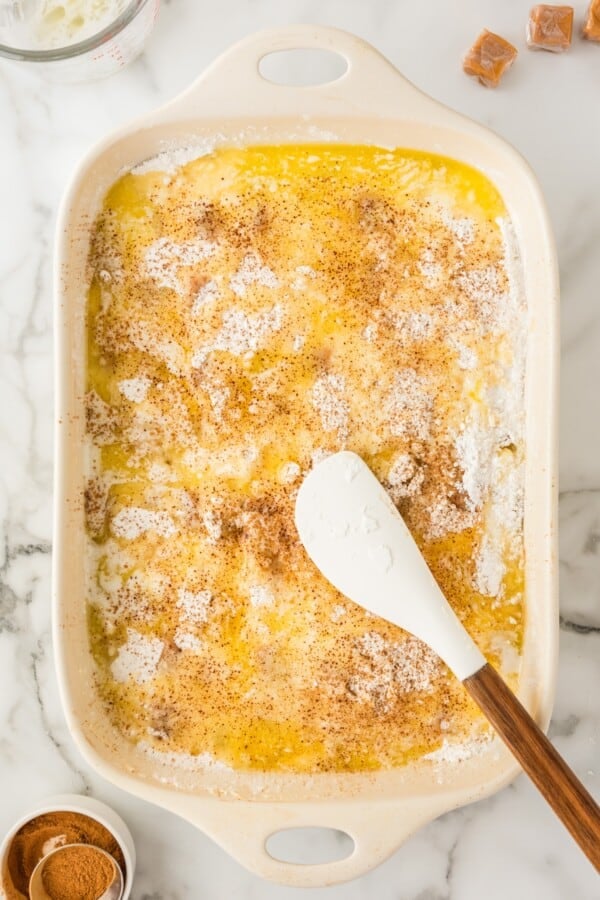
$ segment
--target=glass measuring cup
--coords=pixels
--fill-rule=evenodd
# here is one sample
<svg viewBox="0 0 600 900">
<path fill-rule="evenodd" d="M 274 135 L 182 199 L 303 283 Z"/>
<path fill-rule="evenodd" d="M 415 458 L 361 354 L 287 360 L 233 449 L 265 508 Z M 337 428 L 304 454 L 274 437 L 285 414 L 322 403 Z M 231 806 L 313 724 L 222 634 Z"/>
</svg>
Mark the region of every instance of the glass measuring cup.
<svg viewBox="0 0 600 900">
<path fill-rule="evenodd" d="M 114 20 L 103 19 L 101 29 L 81 40 L 59 46 L 44 45 L 44 36 L 35 33 L 28 14 L 35 4 L 30 0 L 0 0 L 4 15 L 0 15 L 0 58 L 27 63 L 30 69 L 52 80 L 72 82 L 97 79 L 108 76 L 128 64 L 141 52 L 158 16 L 160 0 L 131 0 L 115 5 L 117 11 Z"/>
</svg>

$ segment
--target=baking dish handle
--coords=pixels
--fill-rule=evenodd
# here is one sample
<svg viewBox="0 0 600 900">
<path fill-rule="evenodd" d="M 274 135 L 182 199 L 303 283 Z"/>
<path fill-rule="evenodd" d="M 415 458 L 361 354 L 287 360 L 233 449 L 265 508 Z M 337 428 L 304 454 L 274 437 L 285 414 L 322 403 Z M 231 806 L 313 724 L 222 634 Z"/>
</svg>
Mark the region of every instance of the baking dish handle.
<svg viewBox="0 0 600 900">
<path fill-rule="evenodd" d="M 206 801 L 188 795 L 183 805 L 179 797 L 177 812 L 207 834 L 234 858 L 252 872 L 268 880 L 295 887 L 321 887 L 347 881 L 361 876 L 389 857 L 415 831 L 454 805 L 440 797 L 414 797 L 392 802 L 378 800 L 371 803 L 347 801 L 312 803 L 280 803 Z M 329 828 L 346 833 L 354 841 L 354 850 L 345 858 L 326 863 L 308 864 L 284 862 L 270 855 L 266 845 L 269 838 L 278 831 L 309 827 Z"/>
<path fill-rule="evenodd" d="M 406 118 L 424 118 L 431 122 L 432 114 L 443 114 L 444 107 L 420 91 L 399 73 L 391 63 L 368 43 L 356 36 L 338 29 L 314 25 L 291 25 L 264 30 L 246 37 L 217 58 L 189 88 L 160 112 L 163 121 L 184 116 L 290 116 L 290 110 L 308 116 L 344 115 L 344 106 L 347 113 L 389 116 L 401 115 Z M 322 84 L 312 85 L 289 85 L 271 82 L 260 73 L 260 61 L 271 53 L 299 49 L 320 49 L 335 53 L 345 60 L 347 69 L 340 77 Z"/>
</svg>

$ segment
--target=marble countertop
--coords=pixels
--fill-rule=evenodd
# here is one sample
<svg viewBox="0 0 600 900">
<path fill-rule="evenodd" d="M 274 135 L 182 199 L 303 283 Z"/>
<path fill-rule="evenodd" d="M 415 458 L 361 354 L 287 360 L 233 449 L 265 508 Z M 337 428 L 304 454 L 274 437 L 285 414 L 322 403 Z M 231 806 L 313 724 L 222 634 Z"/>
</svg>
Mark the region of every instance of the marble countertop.
<svg viewBox="0 0 600 900">
<path fill-rule="evenodd" d="M 67 791 L 90 793 L 114 805 L 132 827 L 140 859 L 133 900 L 282 900 L 304 897 L 352 900 L 526 900 L 592 900 L 600 895 L 595 873 L 523 776 L 495 797 L 443 817 L 415 835 L 384 865 L 356 882 L 330 889 L 305 891 L 268 884 L 247 873 L 203 835 L 179 819 L 110 787 L 83 763 L 68 734 L 58 699 L 50 635 L 50 595 L 53 413 L 51 260 L 55 214 L 64 186 L 82 153 L 108 131 L 176 94 L 232 41 L 260 27 L 292 21 L 327 23 L 351 30 L 375 44 L 416 84 L 440 100 L 495 129 L 525 154 L 543 185 L 556 234 L 562 278 L 562 372 L 560 528 L 561 596 L 560 670 L 551 738 L 590 789 L 600 795 L 600 422 L 597 399 L 600 370 L 600 120 L 598 102 L 600 47 L 577 40 L 569 53 L 561 56 L 526 51 L 523 36 L 529 0 L 463 0 L 458 4 L 396 0 L 221 0 L 215 5 L 194 0 L 164 0 L 160 21 L 141 59 L 105 82 L 72 86 L 51 85 L 6 64 L 0 66 L 0 515 L 2 526 L 0 592 L 0 833 L 24 810 L 48 794 Z M 498 31 L 519 45 L 520 57 L 499 91 L 489 92 L 462 75 L 459 58 L 482 26 Z M 586 6 L 578 0 L 576 10 L 580 21 Z"/>
</svg>

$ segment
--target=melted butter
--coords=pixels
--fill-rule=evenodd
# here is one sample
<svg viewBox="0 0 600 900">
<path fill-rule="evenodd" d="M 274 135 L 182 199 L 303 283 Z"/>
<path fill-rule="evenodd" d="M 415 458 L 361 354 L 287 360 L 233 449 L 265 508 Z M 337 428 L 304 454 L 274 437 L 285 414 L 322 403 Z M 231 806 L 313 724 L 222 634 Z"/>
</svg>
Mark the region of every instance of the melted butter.
<svg viewBox="0 0 600 900">
<path fill-rule="evenodd" d="M 487 524 L 483 508 L 467 523 L 453 441 L 460 423 L 501 381 L 498 367 L 519 335 L 480 335 L 478 304 L 460 292 L 455 275 L 493 265 L 506 282 L 498 217 L 507 214 L 498 192 L 482 174 L 454 160 L 406 150 L 386 151 L 368 147 L 284 146 L 222 150 L 185 165 L 171 178 L 157 172 L 124 176 L 109 191 L 95 229 L 91 258 L 94 275 L 88 299 L 88 386 L 106 405 L 107 426 L 95 440 L 96 478 L 105 487 L 91 504 L 90 529 L 98 573 L 89 591 L 91 648 L 99 671 L 99 688 L 113 722 L 129 739 L 148 742 L 154 749 L 194 755 L 207 752 L 236 769 L 301 772 L 362 771 L 399 766 L 438 747 L 443 738 L 459 742 L 485 730 L 480 715 L 442 665 L 433 667 L 427 689 L 407 690 L 398 661 L 405 637 L 398 628 L 371 618 L 341 597 L 315 570 L 298 543 L 293 524 L 294 487 L 281 478 L 289 462 L 306 472 L 315 453 L 346 448 L 361 454 L 384 483 L 398 457 L 407 457 L 424 476 L 422 487 L 397 502 L 450 602 L 490 660 L 500 666 L 494 635 L 519 650 L 522 640 L 523 553 L 520 534 L 506 542 L 502 587 L 497 597 L 482 596 L 475 587 L 475 562 Z M 279 304 L 283 320 L 250 351 L 208 350 L 204 364 L 193 365 L 194 352 L 215 343 L 232 308 L 249 317 L 268 313 Z M 127 640 L 127 628 L 164 642 L 156 676 L 148 683 L 114 682 L 110 667 Z M 202 239 L 218 247 L 214 255 L 176 270 L 180 290 L 161 287 L 144 262 L 151 247 L 164 238 L 181 247 Z M 426 438 L 415 436 L 415 413 L 401 396 L 390 414 L 395 374 L 408 371 L 427 381 L 432 409 Z M 169 515 L 177 533 L 169 539 L 149 530 L 128 541 L 110 526 L 119 511 L 133 506 Z M 313 401 L 316 382 L 339 377 L 347 423 L 329 429 Z M 277 287 L 251 281 L 242 297 L 233 292 L 230 281 L 250 255 L 277 276 Z M 431 537 L 431 506 L 448 497 L 463 525 Z M 185 619 L 180 602 L 181 591 L 211 593 L 206 618 Z M 448 339 L 466 323 L 461 339 L 479 356 L 476 373 L 464 373 Z M 118 382 L 144 375 L 152 384 L 141 404 L 125 400 Z M 383 657 L 363 652 L 361 641 L 374 631 L 386 643 Z M 413 314 L 427 314 L 432 330 L 414 335 L 403 324 Z M 218 295 L 194 313 L 198 292 L 212 279 Z M 469 221 L 474 240 L 462 242 L 446 223 Z M 433 286 L 423 271 L 431 253 L 441 270 Z M 179 631 L 200 642 L 196 651 L 178 649 Z M 269 602 L 252 604 L 255 587 L 266 589 Z M 515 466 L 524 448 L 513 447 Z"/>
</svg>

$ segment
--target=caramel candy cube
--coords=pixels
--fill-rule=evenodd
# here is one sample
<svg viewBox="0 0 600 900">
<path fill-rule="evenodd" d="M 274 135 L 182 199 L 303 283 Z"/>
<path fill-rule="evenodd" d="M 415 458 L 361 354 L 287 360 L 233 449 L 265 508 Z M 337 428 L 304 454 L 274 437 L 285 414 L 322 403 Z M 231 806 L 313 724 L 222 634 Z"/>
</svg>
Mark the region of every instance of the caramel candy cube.
<svg viewBox="0 0 600 900">
<path fill-rule="evenodd" d="M 479 36 L 464 58 L 463 63 L 463 70 L 466 74 L 476 77 L 485 87 L 496 87 L 507 70 L 513 63 L 517 55 L 517 49 L 503 38 L 497 34 L 484 30 Z"/>
<path fill-rule="evenodd" d="M 582 33 L 585 38 L 592 41 L 600 42 L 600 0 L 591 0 L 587 13 L 586 21 L 583 26 Z"/>
<path fill-rule="evenodd" d="M 566 50 L 570 47 L 572 38 L 574 10 L 569 6 L 557 6 L 540 4 L 532 8 L 527 25 L 527 44 L 530 49 L 540 49 L 555 52 L 561 52 Z"/>
</svg>

